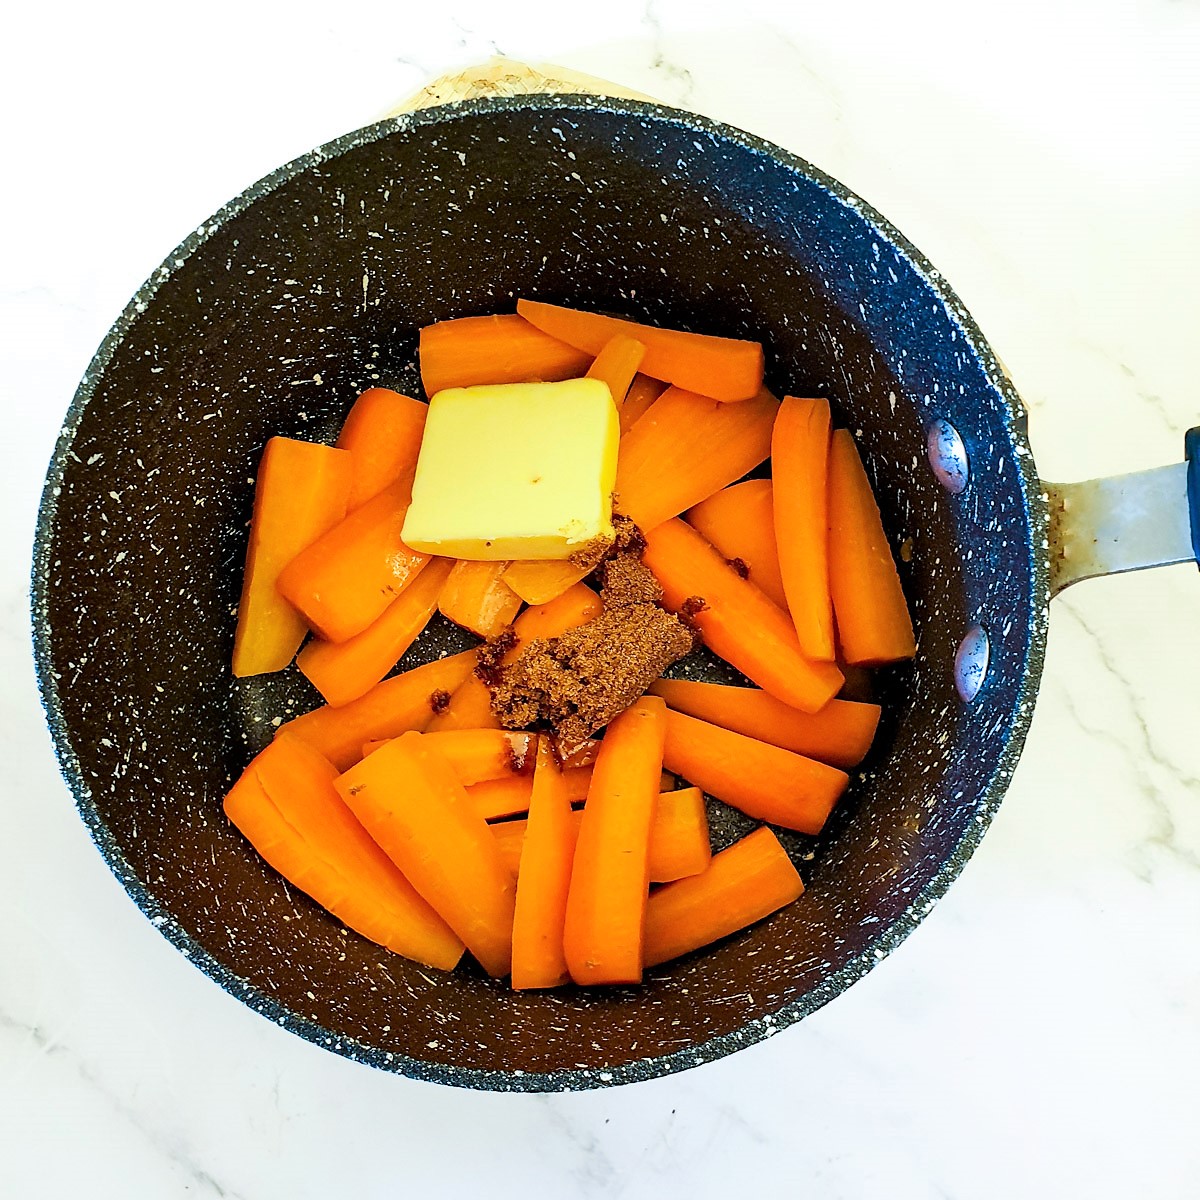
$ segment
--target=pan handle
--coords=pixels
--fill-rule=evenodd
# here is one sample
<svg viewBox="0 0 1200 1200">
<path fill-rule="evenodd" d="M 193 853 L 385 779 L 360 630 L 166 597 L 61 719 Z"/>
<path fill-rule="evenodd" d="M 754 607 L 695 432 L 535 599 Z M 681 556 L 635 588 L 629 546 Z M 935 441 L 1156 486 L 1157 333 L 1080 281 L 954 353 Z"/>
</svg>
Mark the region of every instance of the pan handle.
<svg viewBox="0 0 1200 1200">
<path fill-rule="evenodd" d="M 1184 462 L 1131 474 L 1064 484 L 1045 484 L 1050 510 L 1050 568 L 1052 597 L 1079 580 L 1164 565 L 1200 560 L 1200 426 L 1185 434 Z"/>
</svg>

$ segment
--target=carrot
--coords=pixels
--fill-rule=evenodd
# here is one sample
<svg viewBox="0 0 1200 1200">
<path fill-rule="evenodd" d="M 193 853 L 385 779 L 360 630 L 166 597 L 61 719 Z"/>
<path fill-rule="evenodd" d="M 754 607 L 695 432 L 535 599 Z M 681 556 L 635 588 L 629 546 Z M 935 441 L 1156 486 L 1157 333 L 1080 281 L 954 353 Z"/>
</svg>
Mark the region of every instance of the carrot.
<svg viewBox="0 0 1200 1200">
<path fill-rule="evenodd" d="M 645 963 L 648 968 L 692 952 L 751 925 L 799 898 L 805 889 L 802 880 L 773 831 L 761 827 L 714 856 L 706 871 L 663 887 L 648 898 L 645 922 Z"/>
<path fill-rule="evenodd" d="M 489 974 L 502 977 L 510 970 L 515 888 L 485 821 L 474 810 L 451 765 L 417 733 L 404 734 L 337 778 L 335 786 L 365 828 L 415 888 L 462 940 Z"/>
<path fill-rule="evenodd" d="M 768 479 L 752 479 L 722 489 L 686 512 L 686 520 L 730 562 L 736 566 L 739 560 L 745 569 L 744 574 L 776 604 L 786 610 L 787 602 L 780 571 L 774 527 L 772 482 Z"/>
<path fill-rule="evenodd" d="M 703 869 L 711 854 L 702 792 L 696 788 L 675 790 L 674 778 L 664 771 L 660 777 L 659 799 L 651 829 L 648 854 L 650 882 L 666 882 L 690 873 L 689 867 L 697 863 L 695 870 Z M 490 825 L 507 865 L 514 875 L 518 873 L 521 849 L 526 830 L 526 820 L 519 818 L 511 820 L 499 820 Z M 567 768 L 562 771 L 569 801 L 585 800 L 592 772 L 590 768 Z M 466 789 L 474 802 L 476 795 L 504 781 L 494 781 Z M 526 778 L 518 778 L 525 790 L 526 805 L 532 790 L 532 783 Z M 495 817 L 506 817 L 526 810 L 517 806 L 509 812 L 495 813 Z M 582 822 L 584 809 L 573 809 L 572 821 Z"/>
<path fill-rule="evenodd" d="M 293 557 L 343 519 L 352 484 L 353 463 L 350 454 L 329 447 L 275 436 L 268 441 L 257 472 L 253 513 L 233 653 L 233 675 L 241 677 L 281 670 L 289 664 L 302 642 L 307 628 L 303 617 L 276 589 L 277 574 Z"/>
<path fill-rule="evenodd" d="M 691 508 L 747 473 L 766 459 L 771 449 L 771 429 L 780 403 L 765 389 L 744 403 L 727 405 L 677 387 L 668 388 L 621 440 L 615 486 L 617 508 L 645 532 Z"/>
<path fill-rule="evenodd" d="M 522 643 L 537 638 L 555 637 L 598 616 L 603 610 L 602 602 L 593 590 L 577 582 L 548 603 L 527 608 L 515 621 L 511 630 L 511 645 L 501 659 L 502 665 L 512 662 L 519 653 Z M 447 729 L 501 727 L 491 709 L 491 697 L 488 688 L 477 676 L 471 675 L 455 690 L 444 708 L 429 722 L 427 729 L 431 732 Z"/>
<path fill-rule="evenodd" d="M 333 786 L 337 771 L 317 752 L 296 739 L 286 737 L 275 740 L 255 758 L 225 798 L 224 807 L 229 818 L 278 872 L 357 932 L 399 954 L 434 967 L 451 970 L 464 952 L 462 942 L 423 900 L 352 815 Z"/>
<path fill-rule="evenodd" d="M 568 559 L 559 561 L 543 560 L 520 560 L 512 562 L 507 568 L 503 577 L 505 583 L 525 602 L 532 605 L 540 605 L 553 601 L 592 572 L 594 565 L 579 567 Z"/>
<path fill-rule="evenodd" d="M 563 948 L 564 922 L 578 828 L 573 818 L 567 787 L 547 736 L 539 738 L 526 831 L 520 855 L 512 940 L 512 985 L 515 990 L 554 987 L 569 981 L 569 974 Z"/>
<path fill-rule="evenodd" d="M 416 577 L 372 624 L 360 633 L 340 643 L 312 640 L 298 655 L 297 666 L 330 705 L 341 706 L 359 698 L 382 680 L 424 630 L 436 608 L 438 596 L 452 566 L 452 561 L 438 558 L 421 565 Z"/>
<path fill-rule="evenodd" d="M 442 589 L 437 605 L 443 616 L 480 637 L 487 639 L 496 636 L 514 620 L 521 606 L 521 599 L 501 577 L 510 563 L 504 562 L 461 561 L 455 563 Z"/>
<path fill-rule="evenodd" d="M 275 735 L 292 734 L 317 749 L 340 770 L 344 770 L 359 759 L 363 743 L 371 739 L 394 738 L 407 731 L 423 729 L 429 721 L 438 695 L 453 690 L 469 675 L 476 662 L 475 650 L 468 651 L 431 662 L 381 682 L 357 700 L 341 707 L 323 706 L 284 723 Z"/>
<path fill-rule="evenodd" d="M 608 386 L 615 405 L 620 409 L 646 351 L 646 347 L 640 341 L 619 332 L 606 342 L 587 371 L 587 377 L 600 379 Z"/>
<path fill-rule="evenodd" d="M 533 782 L 525 775 L 510 775 L 506 777 L 487 780 L 468 786 L 467 790 L 472 802 L 481 814 L 489 821 L 510 817 L 527 812 Z M 564 762 L 562 772 L 569 799 L 573 802 L 583 801 L 587 797 L 593 772 L 593 765 L 571 766 Z M 660 792 L 674 791 L 676 781 L 670 773 L 662 772 L 660 776 Z"/>
<path fill-rule="evenodd" d="M 395 481 L 407 470 L 415 468 L 428 409 L 426 404 L 387 388 L 369 388 L 360 395 L 345 418 L 336 446 L 349 452 L 353 461 L 353 480 L 346 510 L 351 511 Z"/>
<path fill-rule="evenodd" d="M 401 541 L 400 534 L 411 498 L 412 472 L 408 472 L 353 512 L 291 560 L 278 576 L 278 590 L 306 617 L 311 627 L 324 639 L 335 642 L 345 641 L 366 629 L 402 591 L 430 556 L 412 551 Z"/>
<path fill-rule="evenodd" d="M 626 434 L 640 418 L 663 393 L 667 385 L 639 372 L 634 378 L 619 409 L 620 429 L 622 436 Z"/>
<path fill-rule="evenodd" d="M 849 781 L 845 772 L 753 738 L 668 710 L 666 716 L 665 762 L 668 768 L 712 795 L 756 819 L 809 834 L 818 834 Z"/>
<path fill-rule="evenodd" d="M 475 785 L 485 783 L 503 784 L 515 781 L 529 782 L 534 762 L 535 734 L 525 732 L 487 729 L 474 729 L 425 733 L 428 743 L 450 763 L 460 781 L 469 791 Z M 395 739 L 372 739 L 363 744 L 362 755 L 364 759 Z"/>
<path fill-rule="evenodd" d="M 444 321 L 422 328 L 419 337 L 420 368 L 424 390 L 429 397 L 446 388 L 478 385 L 561 380 L 583 376 L 592 356 L 543 333 L 517 314 L 470 317 Z"/>
<path fill-rule="evenodd" d="M 752 398 L 763 384 L 763 350 L 758 342 L 696 334 L 657 327 L 545 303 L 520 299 L 517 303 L 518 313 L 545 333 L 595 356 L 611 338 L 620 332 L 641 342 L 647 347 L 642 369 L 650 376 L 725 401 L 740 401 Z"/>
<path fill-rule="evenodd" d="M 574 861 L 564 927 L 564 950 L 571 977 L 578 984 L 638 983 L 641 979 L 643 920 L 649 882 L 648 861 L 649 834 L 654 818 L 665 731 L 666 704 L 658 697 L 643 697 L 610 722 L 592 776 Z"/>
<path fill-rule="evenodd" d="M 911 619 L 874 495 L 850 433 L 841 429 L 833 435 L 829 487 L 829 525 L 830 583 L 835 607 L 840 646 L 847 662 L 856 665 L 876 665 L 914 657 L 916 648 Z"/>
<path fill-rule="evenodd" d="M 827 487 L 831 421 L 827 400 L 786 397 L 776 418 L 771 447 L 774 520 L 782 581 L 801 650 L 811 661 L 834 662 L 836 655 L 829 583 Z"/>
<path fill-rule="evenodd" d="M 788 707 L 767 693 L 757 689 L 689 681 L 660 679 L 650 687 L 650 692 L 663 698 L 670 709 L 843 769 L 858 765 L 869 749 L 878 725 L 881 711 L 879 705 L 834 699 L 812 715 Z"/>
<path fill-rule="evenodd" d="M 751 583 L 741 578 L 703 538 L 682 520 L 669 520 L 646 534 L 646 548 L 643 559 L 664 589 L 664 604 L 674 612 L 683 612 L 700 632 L 706 645 L 761 687 L 786 704 L 806 712 L 818 711 L 837 693 L 843 678 L 833 664 L 809 662 L 801 652 L 790 618 Z"/>
</svg>

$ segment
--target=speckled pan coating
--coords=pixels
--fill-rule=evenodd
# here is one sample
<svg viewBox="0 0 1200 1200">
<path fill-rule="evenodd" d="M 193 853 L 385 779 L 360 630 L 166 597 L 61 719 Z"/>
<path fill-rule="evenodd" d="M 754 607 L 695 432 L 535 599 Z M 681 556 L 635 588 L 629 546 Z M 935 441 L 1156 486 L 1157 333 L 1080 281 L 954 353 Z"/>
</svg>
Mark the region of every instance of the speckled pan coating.
<svg viewBox="0 0 1200 1200">
<path fill-rule="evenodd" d="M 346 1056 L 421 1079 L 495 1090 L 568 1090 L 642 1079 L 700 1064 L 772 1035 L 833 998 L 888 954 L 930 909 L 978 843 L 1005 790 L 1026 733 L 1042 662 L 1046 611 L 1045 514 L 1019 402 L 967 312 L 929 264 L 869 206 L 803 161 L 756 138 L 692 115 L 631 101 L 521 96 L 408 115 L 355 132 L 273 173 L 189 236 L 137 294 L 99 350 L 76 394 L 48 474 L 34 554 L 32 625 L 42 694 L 64 772 L 87 826 L 114 872 L 160 931 L 232 994 L 284 1027 Z M 223 791 L 276 721 L 315 701 L 298 675 L 234 684 L 228 667 L 255 463 L 269 433 L 328 438 L 361 387 L 378 382 L 415 389 L 415 332 L 436 319 L 509 309 L 518 294 L 608 309 L 655 321 L 764 340 L 776 390 L 827 395 L 862 444 L 893 541 L 912 538 L 911 561 L 901 567 L 921 640 L 916 667 L 889 672 L 884 685 L 893 719 L 820 843 L 788 838 L 809 886 L 804 901 L 707 953 L 653 972 L 643 989 L 518 995 L 466 968 L 450 976 L 416 967 L 349 933 L 262 865 L 220 813 Z M 926 428 L 936 416 L 952 421 L 971 454 L 970 485 L 955 497 L 936 484 L 926 458 Z M 955 695 L 952 660 L 963 631 L 978 622 L 993 639 L 989 681 L 970 707 Z M 422 658 L 462 644 L 443 628 Z M 733 837 L 740 821 L 723 819 L 720 836 Z M 684 673 L 713 671 L 698 659 Z"/>
</svg>

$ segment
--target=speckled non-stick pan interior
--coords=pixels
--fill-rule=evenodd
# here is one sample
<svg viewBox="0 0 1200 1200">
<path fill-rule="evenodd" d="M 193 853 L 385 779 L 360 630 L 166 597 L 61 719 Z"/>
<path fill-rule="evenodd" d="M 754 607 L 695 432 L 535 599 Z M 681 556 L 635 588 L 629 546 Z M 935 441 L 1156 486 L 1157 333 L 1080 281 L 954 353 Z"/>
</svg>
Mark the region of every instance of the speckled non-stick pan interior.
<svg viewBox="0 0 1200 1200">
<path fill-rule="evenodd" d="M 50 470 L 34 561 L 34 637 L 44 697 L 67 779 L 105 859 L 156 925 L 217 981 L 267 1016 L 330 1049 L 414 1076 L 485 1088 L 538 1089 L 597 1086 L 685 1068 L 767 1036 L 834 997 L 902 939 L 957 873 L 999 802 L 1023 740 L 1040 670 L 1045 614 L 1044 515 L 1019 405 L 968 315 L 919 254 L 862 202 L 800 160 L 744 134 L 683 113 L 630 102 L 543 97 L 474 102 L 389 121 L 346 137 L 266 178 L 191 235 L 133 299 L 82 382 Z M 415 966 L 350 933 L 265 867 L 221 814 L 225 788 L 280 720 L 317 702 L 298 674 L 235 683 L 228 668 L 256 460 L 269 434 L 329 439 L 359 390 L 378 382 L 414 392 L 416 329 L 439 318 L 509 310 L 521 295 L 610 310 L 656 322 L 763 340 L 777 392 L 827 395 L 862 445 L 894 544 L 912 553 L 901 569 L 919 632 L 918 662 L 879 679 L 888 715 L 877 747 L 819 842 L 788 838 L 809 888 L 802 902 L 708 952 L 651 973 L 641 989 L 516 994 L 467 967 L 449 975 Z M 971 459 L 971 483 L 960 496 L 945 492 L 927 465 L 926 430 L 936 416 L 960 430 Z M 951 676 L 956 645 L 974 622 L 992 634 L 989 680 L 972 705 L 958 699 Z M 462 641 L 441 625 L 402 664 L 411 665 Z M 721 819 L 718 835 L 729 839 L 740 823 Z"/>
</svg>

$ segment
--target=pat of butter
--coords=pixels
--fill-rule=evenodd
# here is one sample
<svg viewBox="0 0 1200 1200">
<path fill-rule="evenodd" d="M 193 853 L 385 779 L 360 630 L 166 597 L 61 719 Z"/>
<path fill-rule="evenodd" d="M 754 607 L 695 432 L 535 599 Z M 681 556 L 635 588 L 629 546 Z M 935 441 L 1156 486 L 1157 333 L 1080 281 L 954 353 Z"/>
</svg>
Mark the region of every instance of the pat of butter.
<svg viewBox="0 0 1200 1200">
<path fill-rule="evenodd" d="M 442 390 L 431 398 L 402 539 L 412 549 L 432 554 L 473 560 L 564 559 L 598 536 L 612 536 L 611 501 L 616 469 L 620 422 L 607 384 L 591 378 L 558 382 L 475 386 Z"/>
</svg>

